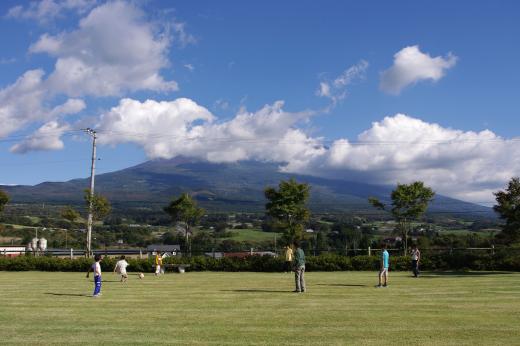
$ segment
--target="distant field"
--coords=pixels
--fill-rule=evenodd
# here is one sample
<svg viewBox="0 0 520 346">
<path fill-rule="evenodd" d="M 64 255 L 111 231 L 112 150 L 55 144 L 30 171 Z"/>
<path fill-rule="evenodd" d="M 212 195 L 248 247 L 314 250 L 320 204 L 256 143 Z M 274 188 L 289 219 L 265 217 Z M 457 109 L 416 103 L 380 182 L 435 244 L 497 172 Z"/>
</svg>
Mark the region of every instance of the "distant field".
<svg viewBox="0 0 520 346">
<path fill-rule="evenodd" d="M 269 232 L 264 232 L 260 230 L 250 229 L 234 229 L 230 230 L 234 235 L 230 238 L 226 238 L 238 241 L 264 241 L 269 240 L 273 241 L 275 236 L 279 239 L 281 235 L 279 233 Z"/>
<path fill-rule="evenodd" d="M 473 272 L 469 273 L 426 273 L 419 279 L 411 278 L 408 273 L 391 273 L 391 284 L 389 288 L 375 289 L 375 272 L 351 272 L 307 273 L 308 293 L 292 294 L 293 275 L 281 273 L 203 273 L 170 274 L 157 278 L 149 274 L 142 280 L 131 274 L 128 284 L 120 284 L 116 275 L 104 273 L 103 296 L 97 299 L 89 297 L 93 285 L 80 273 L 0 272 L 0 344 L 121 344 L 236 345 L 416 345 L 520 345 L 520 331 L 518 324 L 520 313 L 520 273 Z"/>
</svg>

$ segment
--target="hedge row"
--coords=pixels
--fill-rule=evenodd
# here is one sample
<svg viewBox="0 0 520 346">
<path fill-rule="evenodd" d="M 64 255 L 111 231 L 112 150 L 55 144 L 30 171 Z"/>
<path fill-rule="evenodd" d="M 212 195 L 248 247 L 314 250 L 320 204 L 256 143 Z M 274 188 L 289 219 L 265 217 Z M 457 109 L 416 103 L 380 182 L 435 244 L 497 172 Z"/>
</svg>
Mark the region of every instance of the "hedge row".
<svg viewBox="0 0 520 346">
<path fill-rule="evenodd" d="M 497 270 L 520 271 L 520 254 L 512 255 L 504 252 L 495 254 L 479 254 L 473 253 L 425 256 L 421 261 L 421 270 Z M 236 272 L 240 271 L 263 272 L 281 272 L 285 270 L 285 264 L 282 258 L 274 258 L 270 256 L 252 256 L 244 258 L 233 258 L 229 257 L 218 259 L 198 256 L 189 258 L 167 258 L 165 262 L 172 264 L 190 264 L 186 271 L 221 271 Z M 92 260 L 83 258 L 74 260 L 43 256 L 44 257 L 20 256 L 18 257 L 0 257 L 0 270 L 9 271 L 57 271 L 72 272 L 85 271 L 92 265 Z M 306 271 L 346 271 L 377 270 L 379 266 L 379 258 L 375 256 L 363 256 L 347 257 L 334 254 L 325 254 L 318 256 L 308 256 L 306 262 Z M 153 259 L 129 259 L 129 271 L 136 272 L 153 272 Z M 400 271 L 410 270 L 410 258 L 405 256 L 391 256 L 390 269 Z M 102 262 L 102 271 L 112 271 L 117 259 L 105 258 Z"/>
</svg>

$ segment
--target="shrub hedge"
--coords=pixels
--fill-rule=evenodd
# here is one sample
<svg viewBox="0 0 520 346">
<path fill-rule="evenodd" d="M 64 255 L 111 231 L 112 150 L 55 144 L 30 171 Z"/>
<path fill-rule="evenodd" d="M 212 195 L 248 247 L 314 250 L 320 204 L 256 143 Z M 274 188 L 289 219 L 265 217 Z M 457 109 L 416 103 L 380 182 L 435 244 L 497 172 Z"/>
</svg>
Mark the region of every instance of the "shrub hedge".
<svg viewBox="0 0 520 346">
<path fill-rule="evenodd" d="M 520 271 L 520 254 L 512 254 L 505 252 L 499 252 L 495 254 L 469 253 L 439 254 L 424 256 L 421 260 L 421 270 L 497 270 Z M 190 264 L 186 271 L 223 271 L 236 272 L 240 271 L 263 272 L 281 272 L 285 270 L 284 259 L 280 257 L 276 258 L 269 256 L 251 256 L 243 258 L 237 258 L 227 257 L 218 259 L 200 256 L 188 258 L 167 258 L 164 263 L 175 264 Z M 0 257 L 0 270 L 7 271 L 58 271 L 71 272 L 86 271 L 92 263 L 91 259 L 81 258 L 72 260 L 47 256 L 36 257 L 28 256 L 20 256 L 16 257 Z M 362 256 L 348 257 L 335 254 L 323 254 L 319 256 L 308 256 L 306 260 L 306 271 L 343 271 L 378 270 L 379 264 L 379 256 Z M 153 272 L 153 258 L 148 259 L 128 259 L 130 272 Z M 390 263 L 390 270 L 405 271 L 410 269 L 410 258 L 406 256 L 391 256 Z M 102 262 L 102 271 L 112 271 L 116 262 L 115 258 L 105 258 Z"/>
</svg>

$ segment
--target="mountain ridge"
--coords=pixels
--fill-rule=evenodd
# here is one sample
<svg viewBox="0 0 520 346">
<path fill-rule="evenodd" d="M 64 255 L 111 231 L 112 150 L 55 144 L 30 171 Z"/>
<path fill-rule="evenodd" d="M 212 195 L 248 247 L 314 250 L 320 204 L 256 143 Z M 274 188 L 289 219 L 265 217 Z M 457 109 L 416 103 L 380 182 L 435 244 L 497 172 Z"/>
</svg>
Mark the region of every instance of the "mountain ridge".
<svg viewBox="0 0 520 346">
<path fill-rule="evenodd" d="M 209 211 L 233 211 L 237 212 L 262 211 L 265 203 L 263 192 L 266 186 L 277 186 L 280 181 L 293 178 L 300 182 L 305 182 L 311 184 L 311 194 L 309 205 L 313 211 L 338 213 L 351 212 L 376 213 L 366 200 L 370 195 L 388 202 L 392 186 L 362 183 L 339 179 L 324 178 L 308 175 L 279 172 L 279 163 L 244 161 L 233 163 L 213 163 L 182 157 L 172 158 L 147 161 L 137 165 L 113 172 L 96 175 L 96 192 L 103 194 L 116 206 L 135 206 L 142 205 L 158 207 L 167 203 L 174 197 L 184 192 L 189 192 Z M 24 185 L 0 187 L 11 196 L 12 203 L 39 203 L 74 204 L 83 203 L 83 190 L 89 187 L 89 178 L 58 182 L 45 182 L 32 186 Z M 437 194 L 429 209 L 430 212 L 461 213 L 490 216 L 494 215 L 492 209 Z"/>
</svg>

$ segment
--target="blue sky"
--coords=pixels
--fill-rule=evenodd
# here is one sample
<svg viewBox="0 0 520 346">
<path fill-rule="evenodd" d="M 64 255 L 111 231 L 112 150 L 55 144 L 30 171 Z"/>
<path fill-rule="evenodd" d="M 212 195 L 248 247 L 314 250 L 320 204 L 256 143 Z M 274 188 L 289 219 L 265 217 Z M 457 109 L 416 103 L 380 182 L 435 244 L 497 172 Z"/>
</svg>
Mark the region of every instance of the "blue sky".
<svg viewBox="0 0 520 346">
<path fill-rule="evenodd" d="M 61 181 L 89 175 L 90 140 L 77 129 L 89 126 L 100 130 L 98 173 L 121 169 L 151 159 L 187 155 L 215 162 L 231 162 L 249 159 L 280 162 L 281 170 L 384 184 L 422 179 L 441 193 L 480 203 L 492 201 L 492 191 L 503 187 L 509 178 L 520 174 L 519 108 L 520 50 L 518 45 L 520 4 L 516 1 L 391 1 L 222 1 L 141 1 L 51 0 L 39 1 L 0 1 L 0 121 L 5 125 L 0 128 L 0 184 L 34 184 L 44 181 Z"/>
</svg>

